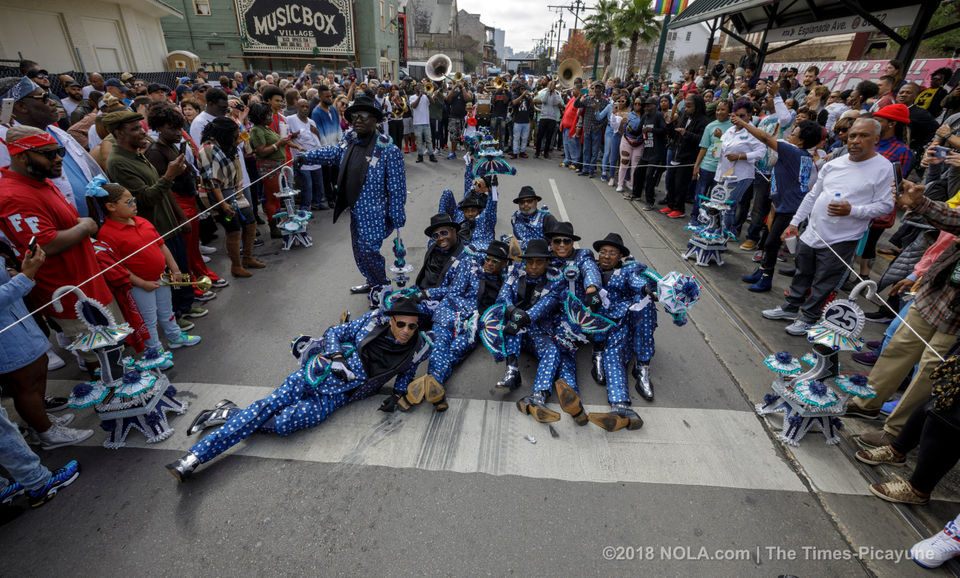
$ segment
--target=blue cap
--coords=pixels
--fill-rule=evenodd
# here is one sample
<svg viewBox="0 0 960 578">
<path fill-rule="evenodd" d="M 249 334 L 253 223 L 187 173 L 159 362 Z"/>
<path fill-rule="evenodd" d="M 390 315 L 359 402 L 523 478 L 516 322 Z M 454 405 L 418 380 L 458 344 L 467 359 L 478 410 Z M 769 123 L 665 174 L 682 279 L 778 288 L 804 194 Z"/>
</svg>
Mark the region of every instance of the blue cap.
<svg viewBox="0 0 960 578">
<path fill-rule="evenodd" d="M 192 79 L 190 77 L 186 76 L 185 77 L 181 77 L 179 81 L 182 83 L 192 83 Z"/>
<path fill-rule="evenodd" d="M 115 87 L 120 88 L 124 86 L 124 85 L 119 79 L 113 78 L 107 79 L 104 83 L 106 87 Z"/>
</svg>

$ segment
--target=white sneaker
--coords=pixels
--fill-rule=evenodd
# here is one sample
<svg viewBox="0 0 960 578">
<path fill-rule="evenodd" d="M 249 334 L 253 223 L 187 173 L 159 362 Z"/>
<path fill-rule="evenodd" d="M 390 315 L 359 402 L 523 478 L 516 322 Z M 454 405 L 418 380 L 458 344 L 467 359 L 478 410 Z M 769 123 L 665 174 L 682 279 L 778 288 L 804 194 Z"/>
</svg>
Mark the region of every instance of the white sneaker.
<svg viewBox="0 0 960 578">
<path fill-rule="evenodd" d="M 48 418 L 53 425 L 66 426 L 70 424 L 75 418 L 74 414 L 65 414 L 57 416 L 47 413 Z"/>
<path fill-rule="evenodd" d="M 53 371 L 61 368 L 65 366 L 65 362 L 52 348 L 45 351 L 48 358 L 48 371 Z"/>
<path fill-rule="evenodd" d="M 216 248 L 207 246 L 202 244 L 199 245 L 199 250 L 202 255 L 209 255 L 214 253 L 218 250 Z"/>
<path fill-rule="evenodd" d="M 201 255 L 202 259 L 204 263 L 209 263 L 211 260 L 211 258 L 206 255 Z"/>
<path fill-rule="evenodd" d="M 93 430 L 83 430 L 70 428 L 54 424 L 48 431 L 37 434 L 40 441 L 40 445 L 41 449 L 46 450 L 77 444 L 87 439 L 93 435 Z"/>
<path fill-rule="evenodd" d="M 616 188 L 616 192 L 623 192 L 624 190 L 624 189 L 623 185 L 618 185 Z"/>
<path fill-rule="evenodd" d="M 801 319 L 797 318 L 790 325 L 785 328 L 785 330 L 789 335 L 796 336 L 805 336 L 810 328 L 812 324 L 807 323 Z"/>
<path fill-rule="evenodd" d="M 607 182 L 608 186 L 614 186 L 615 182 L 616 181 L 612 178 Z"/>
<path fill-rule="evenodd" d="M 762 311 L 762 316 L 767 319 L 776 320 L 787 320 L 792 321 L 797 319 L 797 312 L 790 312 L 783 310 L 781 306 L 777 306 L 776 308 Z"/>
<path fill-rule="evenodd" d="M 960 555 L 960 539 L 955 521 L 951 521 L 939 532 L 933 536 L 917 543 L 910 549 L 910 556 L 918 565 L 929 569 L 939 567 L 945 562 Z"/>
</svg>

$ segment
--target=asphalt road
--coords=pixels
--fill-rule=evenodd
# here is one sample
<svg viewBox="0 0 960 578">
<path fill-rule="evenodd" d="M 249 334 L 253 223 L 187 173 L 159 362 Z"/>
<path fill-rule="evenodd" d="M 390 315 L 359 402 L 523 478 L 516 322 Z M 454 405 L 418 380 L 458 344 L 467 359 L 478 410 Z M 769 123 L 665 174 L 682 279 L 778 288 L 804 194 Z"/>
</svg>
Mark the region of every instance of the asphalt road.
<svg viewBox="0 0 960 578">
<path fill-rule="evenodd" d="M 296 367 L 288 343 L 299 334 L 319 335 L 347 309 L 360 316 L 366 309 L 365 297 L 348 295 L 347 287 L 363 281 L 352 262 L 347 220 L 333 224 L 327 211 L 312 222 L 313 248 L 281 252 L 275 240 L 257 254 L 269 267 L 220 291 L 194 332 L 204 337 L 200 346 L 175 351 L 176 367 L 167 374 L 191 406 L 186 416 L 173 417 L 174 437 L 150 446 L 134 431 L 126 448 L 106 451 L 101 445 L 104 435 L 90 410 L 77 411 L 77 423 L 97 431 L 83 446 L 40 453 L 50 467 L 78 458 L 83 475 L 50 504 L 22 516 L 0 530 L 4 575 L 149 575 L 358 575 L 638 575 L 795 576 L 921 575 L 913 562 L 881 559 L 901 556 L 917 538 L 890 507 L 867 494 L 863 477 L 845 456 L 812 433 L 799 448 L 785 448 L 775 437 L 779 424 L 756 417 L 752 404 L 768 390 L 769 376 L 762 365 L 765 348 L 718 294 L 726 286 L 712 283 L 685 327 L 676 327 L 662 314 L 653 368 L 656 402 L 634 401 L 646 424 L 642 430 L 607 433 L 591 425 L 578 429 L 567 416 L 556 426 L 557 438 L 512 405 L 525 389 L 505 395 L 492 387 L 504 370 L 483 350 L 476 351 L 449 380 L 450 411 L 436 415 L 428 405 L 390 417 L 376 411 L 380 396 L 346 407 L 318 427 L 283 439 L 257 434 L 180 485 L 162 467 L 191 445 L 183 431 L 197 411 L 227 397 L 241 404 L 263 397 Z M 522 185 L 531 184 L 554 213 L 572 221 L 585 246 L 611 231 L 620 233 L 638 258 L 661 272 L 691 270 L 653 223 L 605 185 L 557 167 L 557 160 L 517 160 L 518 176 L 502 178 L 498 232 L 509 232 L 510 201 Z M 462 194 L 462 160 L 417 164 L 407 155 L 408 215 L 403 234 L 412 264 L 419 265 L 427 241 L 423 233 L 444 187 Z M 607 396 L 589 377 L 589 356 L 581 352 L 578 377 L 588 411 L 603 410 Z M 63 394 L 81 377 L 73 363 L 51 375 L 50 391 Z M 211 262 L 217 272 L 229 270 L 221 249 Z M 523 358 L 524 383 L 532 383 L 534 364 Z M 793 341 L 796 353 L 802 353 L 803 341 Z"/>
</svg>

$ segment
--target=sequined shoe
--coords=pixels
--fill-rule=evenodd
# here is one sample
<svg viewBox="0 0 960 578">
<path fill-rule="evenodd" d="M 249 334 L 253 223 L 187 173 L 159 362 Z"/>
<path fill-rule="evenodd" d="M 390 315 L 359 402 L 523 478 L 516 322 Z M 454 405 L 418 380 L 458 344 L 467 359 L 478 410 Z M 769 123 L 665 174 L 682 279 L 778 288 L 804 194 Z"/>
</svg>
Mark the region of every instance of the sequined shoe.
<svg viewBox="0 0 960 578">
<path fill-rule="evenodd" d="M 516 402 L 517 408 L 522 413 L 530 415 L 537 421 L 541 423 L 548 423 L 555 422 L 560 420 L 560 414 L 546 407 L 545 403 L 546 399 L 546 394 L 542 391 L 537 391 L 530 395 L 524 397 Z"/>
<path fill-rule="evenodd" d="M 572 417 L 578 426 L 582 426 L 588 424 L 588 415 L 583 407 L 579 394 L 568 384 L 562 379 L 555 381 L 555 387 L 557 392 L 561 407 L 563 411 Z"/>
<path fill-rule="evenodd" d="M 622 429 L 635 430 L 640 429 L 643 425 L 642 419 L 626 404 L 611 404 L 611 411 L 608 413 L 593 413 L 589 415 L 589 421 L 595 425 L 609 431 L 616 431 Z"/>
<path fill-rule="evenodd" d="M 367 284 L 361 284 L 363 285 L 354 286 L 350 287 L 350 294 L 357 294 L 368 293 L 371 287 Z"/>
<path fill-rule="evenodd" d="M 650 374 L 649 365 L 640 363 L 637 363 L 633 370 L 633 375 L 636 379 L 635 388 L 638 393 L 647 401 L 652 401 L 654 398 L 654 393 L 650 378 Z"/>
<path fill-rule="evenodd" d="M 603 362 L 602 352 L 598 351 L 594 351 L 592 355 L 591 376 L 598 385 L 602 386 L 606 386 L 606 379 Z"/>
<path fill-rule="evenodd" d="M 497 383 L 495 387 L 501 389 L 515 390 L 521 385 L 522 381 L 518 365 L 518 361 L 516 356 L 511 355 L 507 357 L 506 363 L 507 363 L 504 377 L 499 381 Z"/>
<path fill-rule="evenodd" d="M 187 478 L 191 477 L 196 468 L 200 465 L 200 461 L 196 455 L 189 452 L 175 461 L 165 466 L 168 471 L 181 483 Z"/>
<path fill-rule="evenodd" d="M 187 431 L 188 436 L 192 435 L 211 427 L 222 425 L 229 419 L 233 412 L 239 410 L 238 406 L 230 400 L 224 399 L 217 403 L 214 409 L 208 410 L 203 410 L 193 421 Z"/>
</svg>

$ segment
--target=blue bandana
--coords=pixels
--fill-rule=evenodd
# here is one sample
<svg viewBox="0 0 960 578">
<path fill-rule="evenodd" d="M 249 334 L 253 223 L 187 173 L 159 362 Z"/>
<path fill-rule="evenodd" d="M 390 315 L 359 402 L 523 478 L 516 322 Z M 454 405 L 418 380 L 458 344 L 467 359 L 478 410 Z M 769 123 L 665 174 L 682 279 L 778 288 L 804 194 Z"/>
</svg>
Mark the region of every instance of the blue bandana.
<svg viewBox="0 0 960 578">
<path fill-rule="evenodd" d="M 2 98 L 5 99 L 11 98 L 15 101 L 18 101 L 28 96 L 35 90 L 40 87 L 30 79 L 24 75 L 21 80 L 8 91 Z"/>
</svg>

